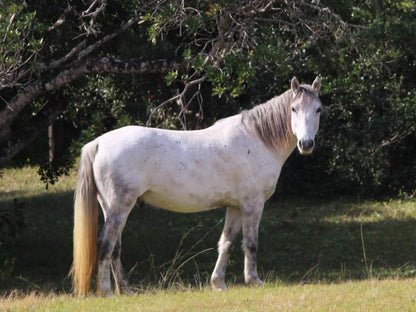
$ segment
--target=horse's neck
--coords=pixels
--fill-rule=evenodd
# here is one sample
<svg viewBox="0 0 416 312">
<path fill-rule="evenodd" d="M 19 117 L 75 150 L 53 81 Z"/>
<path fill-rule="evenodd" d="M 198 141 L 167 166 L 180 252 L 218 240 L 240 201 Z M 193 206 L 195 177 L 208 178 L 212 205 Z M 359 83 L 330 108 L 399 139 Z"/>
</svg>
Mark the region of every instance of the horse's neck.
<svg viewBox="0 0 416 312">
<path fill-rule="evenodd" d="M 297 140 L 296 136 L 292 133 L 289 140 L 289 144 L 287 144 L 287 147 L 281 149 L 281 153 L 283 158 L 285 162 L 286 160 L 295 149 L 297 144 Z"/>
</svg>

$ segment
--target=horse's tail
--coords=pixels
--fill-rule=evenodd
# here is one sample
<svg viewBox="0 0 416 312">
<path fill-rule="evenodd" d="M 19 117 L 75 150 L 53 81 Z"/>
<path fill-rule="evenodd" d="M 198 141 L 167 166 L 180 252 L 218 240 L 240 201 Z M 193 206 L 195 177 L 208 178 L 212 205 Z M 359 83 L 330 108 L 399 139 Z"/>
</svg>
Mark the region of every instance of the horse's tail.
<svg viewBox="0 0 416 312">
<path fill-rule="evenodd" d="M 93 163 L 98 146 L 97 140 L 85 145 L 82 150 L 77 176 L 76 187 L 74 197 L 74 217 L 73 240 L 73 262 L 70 273 L 73 279 L 73 286 L 75 293 L 81 296 L 85 295 L 88 291 L 90 287 L 91 279 L 95 269 L 97 254 L 97 239 L 98 213 L 97 190 L 93 174 Z"/>
</svg>

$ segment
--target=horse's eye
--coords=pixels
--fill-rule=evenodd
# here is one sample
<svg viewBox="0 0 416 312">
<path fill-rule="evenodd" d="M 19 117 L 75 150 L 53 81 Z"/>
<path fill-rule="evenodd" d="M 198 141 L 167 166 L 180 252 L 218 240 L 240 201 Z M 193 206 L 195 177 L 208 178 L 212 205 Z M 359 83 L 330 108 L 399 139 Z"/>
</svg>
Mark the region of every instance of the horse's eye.
<svg viewBox="0 0 416 312">
<path fill-rule="evenodd" d="M 322 108 L 320 107 L 319 107 L 316 112 L 318 113 L 318 114 L 322 112 Z"/>
<path fill-rule="evenodd" d="M 295 107 L 292 106 L 291 109 L 292 112 L 295 113 L 297 112 L 295 108 Z"/>
</svg>

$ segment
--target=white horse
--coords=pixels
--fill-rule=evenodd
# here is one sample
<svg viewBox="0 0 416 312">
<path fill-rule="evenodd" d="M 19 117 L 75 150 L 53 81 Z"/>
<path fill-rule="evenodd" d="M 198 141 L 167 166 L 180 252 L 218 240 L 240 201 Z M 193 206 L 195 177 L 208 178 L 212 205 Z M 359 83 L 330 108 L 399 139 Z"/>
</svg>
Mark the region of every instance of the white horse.
<svg viewBox="0 0 416 312">
<path fill-rule="evenodd" d="M 98 269 L 97 292 L 104 296 L 111 295 L 111 269 L 113 273 L 117 293 L 130 291 L 120 259 L 122 232 L 129 214 L 138 198 L 156 207 L 179 212 L 196 212 L 227 206 L 224 228 L 218 244 L 218 259 L 211 277 L 212 289 L 226 290 L 224 278 L 231 245 L 239 231 L 243 230 L 243 248 L 245 257 L 244 272 L 245 280 L 248 285 L 263 285 L 257 274 L 256 256 L 259 224 L 265 201 L 273 194 L 283 164 L 296 146 L 301 154 L 310 154 L 314 148 L 314 139 L 319 127 L 319 118 L 322 107 L 318 95 L 321 84 L 318 76 L 311 85 L 300 85 L 296 77 L 291 80 L 291 89 L 261 105 L 237 115 L 219 121 L 209 128 L 193 131 L 175 131 L 133 126 L 124 127 L 104 134 L 83 147 L 77 177 L 74 210 L 74 256 L 72 270 L 74 291 L 81 296 L 88 292 L 92 275 L 98 258 Z M 101 206 L 105 221 L 97 243 L 98 201 Z"/>
</svg>

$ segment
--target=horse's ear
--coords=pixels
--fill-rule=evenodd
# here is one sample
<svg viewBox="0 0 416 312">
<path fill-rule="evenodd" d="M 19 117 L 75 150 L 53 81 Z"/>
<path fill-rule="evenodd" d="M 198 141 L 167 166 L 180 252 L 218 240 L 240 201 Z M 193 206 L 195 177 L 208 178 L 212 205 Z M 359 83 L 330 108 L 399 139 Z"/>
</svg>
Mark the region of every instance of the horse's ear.
<svg viewBox="0 0 416 312">
<path fill-rule="evenodd" d="M 296 77 L 293 77 L 291 81 L 291 88 L 294 94 L 295 96 L 296 94 L 297 93 L 300 86 L 300 85 Z"/>
<path fill-rule="evenodd" d="M 315 93 L 318 95 L 321 87 L 321 81 L 319 77 L 317 76 L 313 82 L 312 85 L 312 87 Z"/>
</svg>

